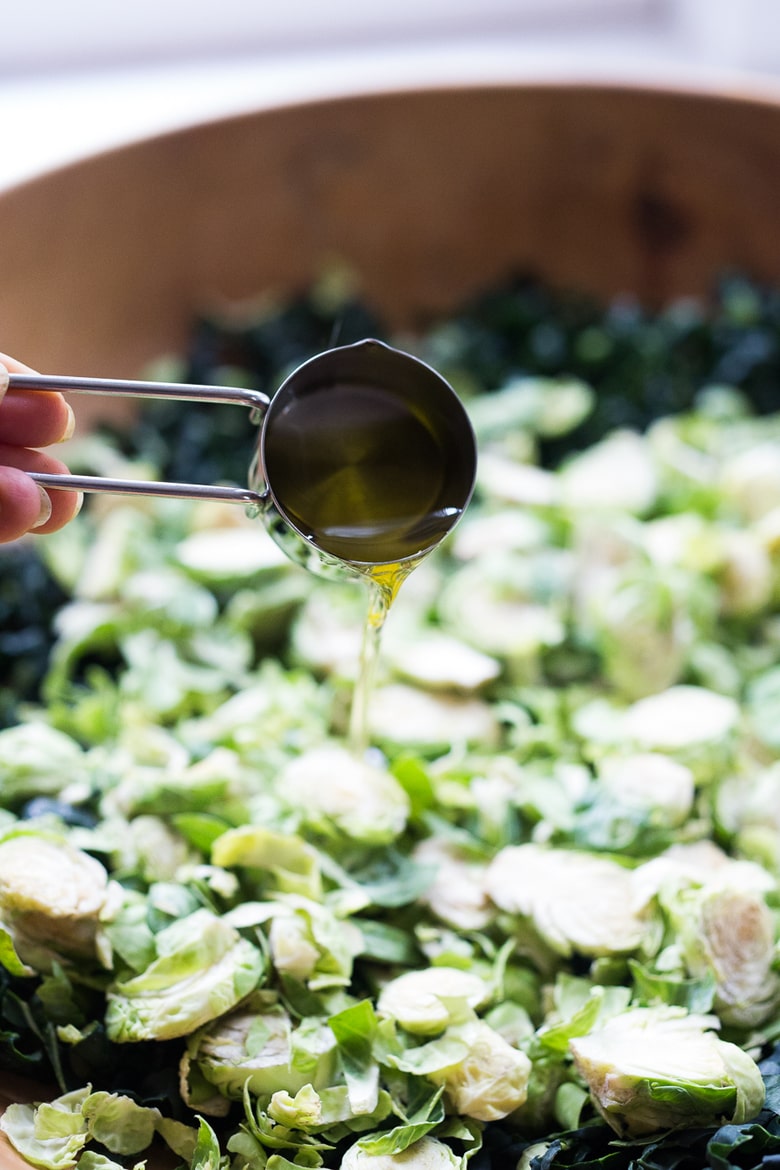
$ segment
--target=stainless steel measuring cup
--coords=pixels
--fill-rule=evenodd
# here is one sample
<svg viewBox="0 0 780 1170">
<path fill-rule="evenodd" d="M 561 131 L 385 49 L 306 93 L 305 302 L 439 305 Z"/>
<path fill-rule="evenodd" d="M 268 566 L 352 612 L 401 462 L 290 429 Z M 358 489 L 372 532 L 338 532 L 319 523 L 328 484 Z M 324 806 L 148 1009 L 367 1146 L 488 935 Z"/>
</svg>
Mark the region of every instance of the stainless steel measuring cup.
<svg viewBox="0 0 780 1170">
<path fill-rule="evenodd" d="M 467 413 L 451 386 L 426 362 L 378 341 L 370 339 L 325 351 L 303 363 L 286 378 L 272 398 L 254 389 L 11 373 L 8 386 L 16 389 L 100 394 L 214 403 L 227 402 L 249 406 L 251 422 L 261 425 L 246 487 L 126 480 L 80 475 L 29 473 L 44 488 L 236 502 L 262 517 L 269 532 L 290 558 L 319 573 L 364 573 L 376 566 L 416 563 L 444 538 L 465 510 L 473 491 L 476 469 L 476 443 Z"/>
</svg>

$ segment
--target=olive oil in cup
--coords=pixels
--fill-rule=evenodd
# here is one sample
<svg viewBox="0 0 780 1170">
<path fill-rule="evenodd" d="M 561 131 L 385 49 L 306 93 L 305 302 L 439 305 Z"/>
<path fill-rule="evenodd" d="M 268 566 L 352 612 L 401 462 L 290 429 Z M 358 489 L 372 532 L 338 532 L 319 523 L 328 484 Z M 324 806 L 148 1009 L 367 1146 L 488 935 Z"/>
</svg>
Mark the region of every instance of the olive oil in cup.
<svg viewBox="0 0 780 1170">
<path fill-rule="evenodd" d="M 264 418 L 251 484 L 264 496 L 266 518 L 276 536 L 273 511 L 296 537 L 306 547 L 324 562 L 362 573 L 366 566 L 400 564 L 422 557 L 438 544 L 462 515 L 473 489 L 476 464 L 475 441 L 467 415 L 455 393 L 438 373 L 421 361 L 375 340 L 329 350 L 300 366 L 279 388 Z"/>
<path fill-rule="evenodd" d="M 476 444 L 468 416 L 451 386 L 425 362 L 377 341 L 369 340 L 330 350 L 299 367 L 280 387 L 264 419 L 251 480 L 264 499 L 264 518 L 269 530 L 289 555 L 318 573 L 359 576 L 369 583 L 369 606 L 348 735 L 354 752 L 362 754 L 368 745 L 368 708 L 383 623 L 402 581 L 448 534 L 463 514 L 472 494 L 476 469 Z"/>
</svg>

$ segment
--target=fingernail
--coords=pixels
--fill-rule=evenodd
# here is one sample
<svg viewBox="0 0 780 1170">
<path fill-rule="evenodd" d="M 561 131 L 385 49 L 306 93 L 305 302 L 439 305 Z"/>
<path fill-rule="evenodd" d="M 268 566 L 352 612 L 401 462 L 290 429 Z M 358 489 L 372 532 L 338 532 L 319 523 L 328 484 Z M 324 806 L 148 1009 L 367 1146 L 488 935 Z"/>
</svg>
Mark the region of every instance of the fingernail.
<svg viewBox="0 0 780 1170">
<path fill-rule="evenodd" d="M 37 485 L 40 495 L 40 508 L 38 517 L 36 521 L 30 528 L 36 529 L 46 524 L 50 518 L 52 513 L 52 502 L 47 492 L 39 485 Z"/>
<path fill-rule="evenodd" d="M 78 492 L 78 498 L 77 503 L 75 509 L 73 513 L 73 519 L 77 516 L 83 507 L 85 495 L 83 492 Z"/>
<path fill-rule="evenodd" d="M 9 372 L 4 364 L 0 363 L 0 400 L 1 402 L 9 386 Z"/>
<path fill-rule="evenodd" d="M 67 412 L 67 422 L 64 430 L 58 442 L 64 442 L 68 440 L 73 436 L 75 429 L 76 421 L 74 412 L 70 404 L 66 402 L 65 405 Z"/>
</svg>

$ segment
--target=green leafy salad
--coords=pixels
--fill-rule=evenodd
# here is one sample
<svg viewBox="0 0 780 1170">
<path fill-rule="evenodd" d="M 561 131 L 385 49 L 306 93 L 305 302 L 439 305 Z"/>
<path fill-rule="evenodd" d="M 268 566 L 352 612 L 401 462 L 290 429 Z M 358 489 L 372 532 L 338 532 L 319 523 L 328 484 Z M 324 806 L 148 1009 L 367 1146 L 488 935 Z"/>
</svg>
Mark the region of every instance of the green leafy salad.
<svg viewBox="0 0 780 1170">
<path fill-rule="evenodd" d="M 296 301 L 204 318 L 185 357 L 167 360 L 152 374 L 273 389 L 294 364 L 329 345 L 377 335 L 425 358 L 456 386 L 470 413 L 481 451 L 475 499 L 455 533 L 406 580 L 387 620 L 369 716 L 371 748 L 363 759 L 350 752 L 346 734 L 368 596 L 361 583 L 319 580 L 287 561 L 260 524 L 235 505 L 96 496 L 66 530 L 1 554 L 2 729 L 0 733 L 0 1068 L 41 1083 L 1 1117 L 3 1134 L 30 1164 L 52 1170 L 177 1166 L 200 1170 L 466 1170 L 544 1170 L 573 1165 L 611 1170 L 716 1170 L 780 1166 L 780 297 L 735 276 L 708 303 L 680 302 L 652 314 L 624 300 L 602 308 L 519 279 L 492 290 L 450 318 L 391 333 L 332 278 Z M 123 476 L 245 482 L 255 435 L 240 407 L 150 407 L 130 433 L 86 436 L 73 450 L 73 469 Z"/>
</svg>

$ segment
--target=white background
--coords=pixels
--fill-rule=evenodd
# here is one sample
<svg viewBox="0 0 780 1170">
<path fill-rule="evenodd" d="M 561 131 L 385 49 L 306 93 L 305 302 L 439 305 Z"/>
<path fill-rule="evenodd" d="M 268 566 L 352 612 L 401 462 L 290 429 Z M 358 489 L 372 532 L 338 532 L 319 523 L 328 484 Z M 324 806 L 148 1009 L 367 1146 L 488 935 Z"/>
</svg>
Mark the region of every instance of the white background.
<svg viewBox="0 0 780 1170">
<path fill-rule="evenodd" d="M 50 167 L 121 142 L 200 119 L 285 101 L 367 89 L 466 80 L 512 80 L 538 76 L 660 78 L 676 81 L 722 79 L 726 84 L 780 84 L 780 0 L 215 0 L 0 0 L 0 187 L 16 183 Z"/>
</svg>

